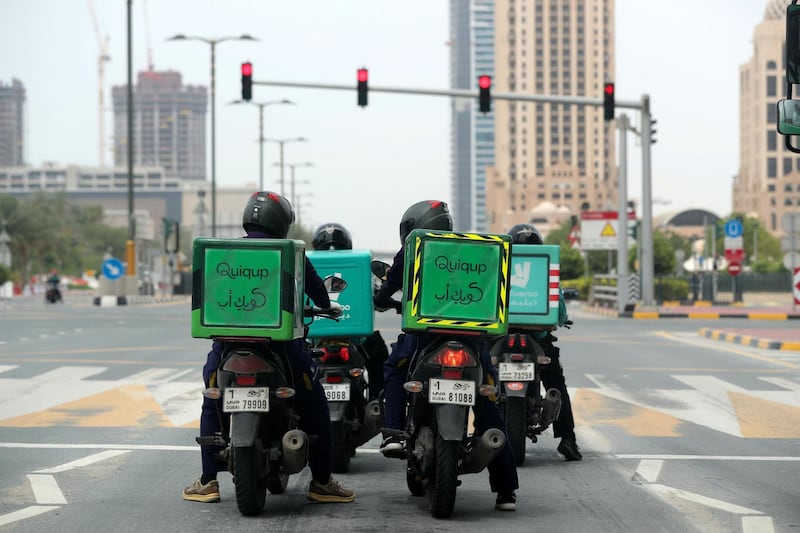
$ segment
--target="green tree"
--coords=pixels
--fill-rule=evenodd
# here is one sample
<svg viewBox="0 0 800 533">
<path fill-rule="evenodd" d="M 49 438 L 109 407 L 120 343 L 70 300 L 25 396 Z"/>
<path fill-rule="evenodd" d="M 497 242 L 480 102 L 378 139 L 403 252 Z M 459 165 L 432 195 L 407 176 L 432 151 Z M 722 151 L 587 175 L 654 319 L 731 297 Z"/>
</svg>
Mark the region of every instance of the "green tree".
<svg viewBox="0 0 800 533">
<path fill-rule="evenodd" d="M 669 237 L 660 231 L 653 232 L 653 268 L 655 276 L 660 276 L 671 275 L 675 273 L 676 266 L 675 249 L 673 244 Z M 641 270 L 637 268 L 638 258 L 638 244 L 633 246 L 629 249 L 628 260 L 629 268 L 631 272 Z"/>
</svg>

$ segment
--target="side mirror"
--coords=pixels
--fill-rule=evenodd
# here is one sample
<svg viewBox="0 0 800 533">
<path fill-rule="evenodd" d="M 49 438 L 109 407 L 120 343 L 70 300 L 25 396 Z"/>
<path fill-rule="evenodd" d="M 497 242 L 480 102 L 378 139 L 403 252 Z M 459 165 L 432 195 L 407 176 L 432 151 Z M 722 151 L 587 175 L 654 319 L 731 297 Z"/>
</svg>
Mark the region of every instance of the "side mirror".
<svg viewBox="0 0 800 533">
<path fill-rule="evenodd" d="M 376 260 L 371 261 L 371 270 L 374 275 L 381 280 L 385 280 L 387 276 L 390 269 L 390 265 L 384 262 Z"/>
<path fill-rule="evenodd" d="M 347 282 L 343 279 L 332 275 L 326 277 L 323 282 L 327 292 L 330 293 L 339 293 L 343 291 L 347 286 Z"/>
<path fill-rule="evenodd" d="M 800 135 L 800 100 L 792 100 L 782 99 L 777 102 L 778 110 L 778 124 L 777 128 L 779 133 L 783 135 Z"/>
</svg>

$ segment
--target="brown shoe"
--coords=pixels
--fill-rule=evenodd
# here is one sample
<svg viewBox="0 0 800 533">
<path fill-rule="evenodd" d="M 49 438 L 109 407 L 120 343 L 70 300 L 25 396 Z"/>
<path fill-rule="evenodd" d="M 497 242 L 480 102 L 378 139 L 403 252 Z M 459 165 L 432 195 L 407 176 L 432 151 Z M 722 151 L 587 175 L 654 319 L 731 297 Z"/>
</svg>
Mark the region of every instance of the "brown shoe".
<svg viewBox="0 0 800 533">
<path fill-rule="evenodd" d="M 323 503 L 345 503 L 355 501 L 355 495 L 353 491 L 343 487 L 335 480 L 331 478 L 328 483 L 324 485 L 314 480 L 311 481 L 307 497 L 308 501 Z"/>
<path fill-rule="evenodd" d="M 220 500 L 219 485 L 217 480 L 211 480 L 206 485 L 202 484 L 200 478 L 198 478 L 189 486 L 183 490 L 183 500 L 207 503 L 219 502 Z"/>
</svg>

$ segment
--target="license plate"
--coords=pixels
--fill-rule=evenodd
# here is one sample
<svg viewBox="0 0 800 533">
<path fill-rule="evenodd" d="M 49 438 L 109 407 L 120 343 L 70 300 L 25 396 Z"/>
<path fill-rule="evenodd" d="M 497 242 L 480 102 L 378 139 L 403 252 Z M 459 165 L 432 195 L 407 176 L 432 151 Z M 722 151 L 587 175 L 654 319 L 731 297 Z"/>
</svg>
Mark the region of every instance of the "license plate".
<svg viewBox="0 0 800 533">
<path fill-rule="evenodd" d="M 443 379 L 431 378 L 429 384 L 429 403 L 464 405 L 470 406 L 475 405 L 475 382 L 471 381 L 445 380 Z"/>
<path fill-rule="evenodd" d="M 224 389 L 223 404 L 223 411 L 228 413 L 237 412 L 269 412 L 269 389 L 266 387 L 242 387 L 240 388 L 228 388 Z"/>
<path fill-rule="evenodd" d="M 534 378 L 534 363 L 499 363 L 499 377 L 500 381 L 532 381 Z"/>
<path fill-rule="evenodd" d="M 329 401 L 349 401 L 350 397 L 350 384 L 335 384 L 321 383 L 325 391 L 326 399 Z"/>
</svg>

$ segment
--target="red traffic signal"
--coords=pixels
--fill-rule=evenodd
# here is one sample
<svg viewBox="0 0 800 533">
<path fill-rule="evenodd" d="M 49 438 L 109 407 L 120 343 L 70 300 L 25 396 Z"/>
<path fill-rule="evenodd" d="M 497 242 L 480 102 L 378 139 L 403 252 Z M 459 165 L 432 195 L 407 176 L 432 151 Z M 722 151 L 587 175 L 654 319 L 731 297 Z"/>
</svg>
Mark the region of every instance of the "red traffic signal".
<svg viewBox="0 0 800 533">
<path fill-rule="evenodd" d="M 491 88 L 491 76 L 486 75 L 482 75 L 478 77 L 479 93 L 479 109 L 481 113 L 487 113 L 491 111 L 491 96 L 490 92 Z"/>
<path fill-rule="evenodd" d="M 609 121 L 614 120 L 615 114 L 615 84 L 607 81 L 604 85 L 603 104 L 603 115 L 605 121 Z"/>
<path fill-rule="evenodd" d="M 357 102 L 359 106 L 363 107 L 367 106 L 368 100 L 368 69 L 364 68 L 357 69 Z"/>
<path fill-rule="evenodd" d="M 249 61 L 241 64 L 242 86 L 242 100 L 250 101 L 252 97 L 252 65 Z"/>
</svg>

